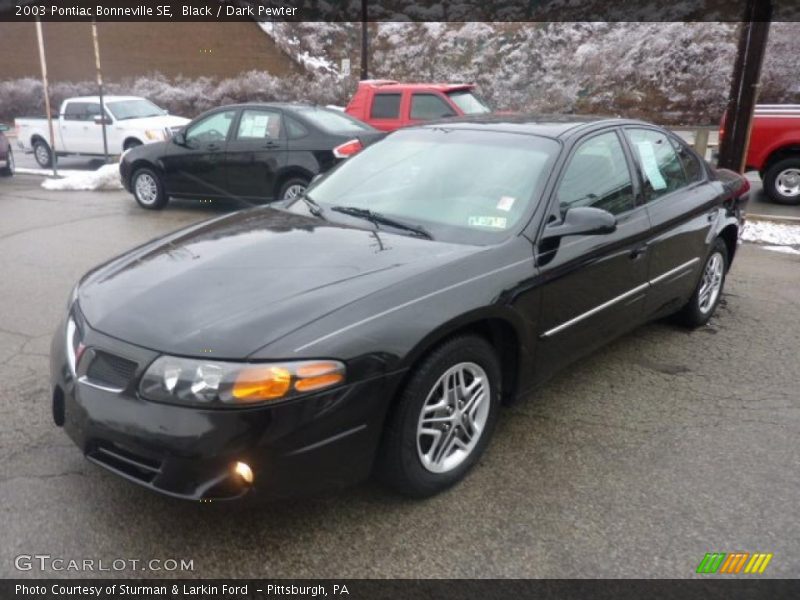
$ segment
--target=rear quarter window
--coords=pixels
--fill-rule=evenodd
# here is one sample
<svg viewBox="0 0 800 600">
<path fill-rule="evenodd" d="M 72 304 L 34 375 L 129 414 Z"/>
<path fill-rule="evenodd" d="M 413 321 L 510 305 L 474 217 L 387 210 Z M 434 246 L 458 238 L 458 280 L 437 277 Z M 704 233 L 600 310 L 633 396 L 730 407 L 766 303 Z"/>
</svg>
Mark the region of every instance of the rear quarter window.
<svg viewBox="0 0 800 600">
<path fill-rule="evenodd" d="M 370 117 L 374 119 L 399 119 L 401 94 L 397 93 L 380 93 L 374 95 L 373 101 L 370 114 Z"/>
</svg>

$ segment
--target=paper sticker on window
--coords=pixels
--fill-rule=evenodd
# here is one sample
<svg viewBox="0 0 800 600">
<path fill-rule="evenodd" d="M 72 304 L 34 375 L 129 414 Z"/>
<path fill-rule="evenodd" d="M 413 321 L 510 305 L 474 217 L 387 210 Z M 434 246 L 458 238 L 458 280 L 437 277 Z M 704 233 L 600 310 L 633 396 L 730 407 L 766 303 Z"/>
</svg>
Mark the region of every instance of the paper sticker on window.
<svg viewBox="0 0 800 600">
<path fill-rule="evenodd" d="M 469 226 L 478 227 L 505 229 L 507 225 L 507 219 L 504 217 L 482 216 L 470 216 L 468 219 Z"/>
<path fill-rule="evenodd" d="M 658 166 L 658 163 L 652 143 L 648 141 L 638 141 L 637 146 L 642 168 L 646 177 L 651 184 L 654 190 L 662 190 L 667 188 L 667 184 Z"/>
<path fill-rule="evenodd" d="M 499 200 L 496 206 L 497 209 L 502 211 L 509 212 L 512 208 L 515 202 L 515 198 L 508 196 L 502 196 Z"/>
</svg>

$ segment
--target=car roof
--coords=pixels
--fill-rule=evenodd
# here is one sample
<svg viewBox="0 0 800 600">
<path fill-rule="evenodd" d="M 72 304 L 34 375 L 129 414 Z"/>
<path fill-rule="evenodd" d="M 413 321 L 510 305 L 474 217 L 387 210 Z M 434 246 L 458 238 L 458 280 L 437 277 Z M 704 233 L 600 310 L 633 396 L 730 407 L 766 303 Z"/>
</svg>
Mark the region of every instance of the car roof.
<svg viewBox="0 0 800 600">
<path fill-rule="evenodd" d="M 495 114 L 468 116 L 443 119 L 426 123 L 417 127 L 440 127 L 444 126 L 455 129 L 469 129 L 535 135 L 553 138 L 563 138 L 577 132 L 611 125 L 632 124 L 643 124 L 645 122 L 617 117 L 586 115 L 541 114 Z"/>
<path fill-rule="evenodd" d="M 144 98 L 138 96 L 118 96 L 104 95 L 103 99 L 104 103 L 119 101 L 132 100 L 140 100 Z M 97 102 L 101 101 L 100 100 L 99 96 L 82 96 L 76 97 L 67 98 L 67 101 Z"/>
<path fill-rule="evenodd" d="M 428 82 L 400 82 L 392 80 L 364 80 L 359 83 L 359 87 L 369 87 L 383 91 L 393 92 L 402 91 L 410 89 L 429 91 L 447 92 L 472 89 L 476 87 L 474 83 L 450 83 Z"/>
</svg>

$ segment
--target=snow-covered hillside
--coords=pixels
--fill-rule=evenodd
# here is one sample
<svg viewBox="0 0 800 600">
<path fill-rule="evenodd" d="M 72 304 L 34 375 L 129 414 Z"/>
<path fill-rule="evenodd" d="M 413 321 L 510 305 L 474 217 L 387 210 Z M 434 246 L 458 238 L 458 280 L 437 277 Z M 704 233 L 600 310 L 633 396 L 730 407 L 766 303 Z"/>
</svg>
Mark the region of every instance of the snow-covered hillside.
<svg viewBox="0 0 800 600">
<path fill-rule="evenodd" d="M 646 23 L 426 23 L 374 23 L 370 25 L 371 51 L 370 77 L 410 80 L 475 81 L 497 110 L 516 110 L 626 114 L 668 123 L 717 123 L 723 109 L 736 49 L 737 25 L 733 23 L 694 23 L 672 22 Z M 358 64 L 361 23 L 269 23 L 262 27 L 284 51 L 312 70 L 330 75 L 338 72 L 341 59 L 347 57 Z M 800 92 L 800 77 L 796 72 L 796 58 L 800 52 L 800 39 L 794 23 L 774 23 L 764 70 L 761 101 L 770 102 L 795 100 Z"/>
</svg>

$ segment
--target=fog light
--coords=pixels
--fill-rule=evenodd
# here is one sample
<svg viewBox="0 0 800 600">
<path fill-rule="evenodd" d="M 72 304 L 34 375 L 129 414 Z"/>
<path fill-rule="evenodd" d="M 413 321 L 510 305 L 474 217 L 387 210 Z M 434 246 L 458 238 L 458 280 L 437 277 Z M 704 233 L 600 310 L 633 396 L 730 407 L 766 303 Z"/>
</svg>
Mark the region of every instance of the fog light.
<svg viewBox="0 0 800 600">
<path fill-rule="evenodd" d="M 234 471 L 248 484 L 252 484 L 254 480 L 254 476 L 250 466 L 243 462 L 237 462 L 235 466 Z"/>
</svg>

